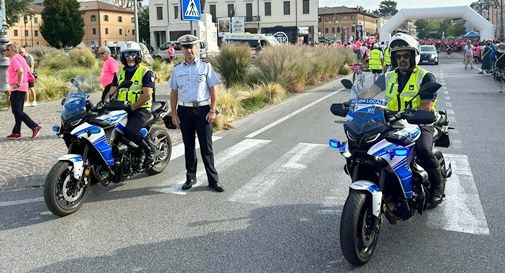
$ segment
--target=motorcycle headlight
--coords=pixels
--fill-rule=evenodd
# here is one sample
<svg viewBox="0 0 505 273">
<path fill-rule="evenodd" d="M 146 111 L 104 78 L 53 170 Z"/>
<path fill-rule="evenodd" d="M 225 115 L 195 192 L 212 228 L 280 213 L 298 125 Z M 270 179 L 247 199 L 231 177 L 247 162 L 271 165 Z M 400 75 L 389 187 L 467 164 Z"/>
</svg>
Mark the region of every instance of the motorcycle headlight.
<svg viewBox="0 0 505 273">
<path fill-rule="evenodd" d="M 73 127 L 79 124 L 82 119 L 77 119 L 79 120 L 76 120 L 70 123 L 69 126 L 72 127 Z"/>
</svg>

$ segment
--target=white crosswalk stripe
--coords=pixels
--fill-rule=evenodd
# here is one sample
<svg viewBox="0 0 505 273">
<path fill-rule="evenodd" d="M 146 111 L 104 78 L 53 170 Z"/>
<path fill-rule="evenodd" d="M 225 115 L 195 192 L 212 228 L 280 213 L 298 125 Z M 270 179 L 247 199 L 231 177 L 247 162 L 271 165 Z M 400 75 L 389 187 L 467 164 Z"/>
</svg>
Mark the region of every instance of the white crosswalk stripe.
<svg viewBox="0 0 505 273">
<path fill-rule="evenodd" d="M 489 231 L 486 219 L 472 173 L 467 155 L 451 154 L 444 154 L 446 161 L 452 163 L 453 175 L 448 180 L 446 184 L 446 198 L 444 202 L 435 209 L 428 212 L 428 220 L 427 225 L 434 228 L 438 228 L 446 230 L 469 233 L 489 235 Z"/>
<path fill-rule="evenodd" d="M 289 151 L 277 160 L 266 169 L 237 191 L 229 198 L 229 201 L 256 204 L 264 204 L 268 203 L 265 193 L 272 189 L 275 185 L 281 181 L 288 181 L 296 177 L 321 153 L 328 147 L 326 145 L 318 144 L 299 143 Z"/>
<path fill-rule="evenodd" d="M 220 171 L 223 171 L 235 164 L 242 159 L 246 157 L 256 150 L 262 147 L 271 141 L 270 140 L 250 139 L 246 139 L 216 155 L 215 167 Z M 170 193 L 180 195 L 185 195 L 188 191 L 182 191 L 181 188 L 185 181 L 185 174 L 179 176 L 174 179 L 169 180 L 165 185 L 172 185 L 166 188 L 159 189 L 155 190 L 159 192 Z M 202 181 L 205 175 L 205 171 L 206 170 L 202 169 L 197 172 L 197 180 L 198 182 L 196 186 L 202 184 Z M 178 184 L 173 185 L 174 182 Z"/>
</svg>

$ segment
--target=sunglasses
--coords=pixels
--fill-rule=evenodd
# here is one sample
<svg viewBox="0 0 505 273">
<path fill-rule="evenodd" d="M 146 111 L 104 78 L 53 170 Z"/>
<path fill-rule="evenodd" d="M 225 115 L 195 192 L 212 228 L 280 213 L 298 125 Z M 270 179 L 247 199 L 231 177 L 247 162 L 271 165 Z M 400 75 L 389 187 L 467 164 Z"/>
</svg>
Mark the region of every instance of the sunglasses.
<svg viewBox="0 0 505 273">
<path fill-rule="evenodd" d="M 185 44 L 181 46 L 186 49 L 189 49 L 193 48 L 194 44 Z"/>
<path fill-rule="evenodd" d="M 126 58 L 130 57 L 134 57 L 133 58 L 138 56 L 139 55 L 135 52 L 125 52 L 124 55 Z"/>
<path fill-rule="evenodd" d="M 396 54 L 395 57 L 396 59 L 400 59 L 405 58 L 403 59 L 408 59 L 412 56 L 411 55 L 410 53 L 404 53 L 402 54 Z"/>
<path fill-rule="evenodd" d="M 106 53 L 107 52 L 99 52 L 100 55 L 102 55 Z"/>
</svg>

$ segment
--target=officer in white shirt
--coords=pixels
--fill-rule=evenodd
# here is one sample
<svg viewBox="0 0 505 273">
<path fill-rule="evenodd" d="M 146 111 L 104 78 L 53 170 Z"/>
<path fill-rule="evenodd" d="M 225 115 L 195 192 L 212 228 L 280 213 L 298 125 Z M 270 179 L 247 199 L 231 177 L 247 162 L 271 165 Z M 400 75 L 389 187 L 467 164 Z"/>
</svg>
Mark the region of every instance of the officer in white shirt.
<svg viewBox="0 0 505 273">
<path fill-rule="evenodd" d="M 186 181 L 182 188 L 184 191 L 190 189 L 196 182 L 197 160 L 195 149 L 195 131 L 197 135 L 200 145 L 201 154 L 207 175 L 209 187 L 218 192 L 222 192 L 225 190 L 219 182 L 217 170 L 214 165 L 214 158 L 212 144 L 212 122 L 216 119 L 217 89 L 216 85 L 220 82 L 210 63 L 198 58 L 199 52 L 198 46 L 199 40 L 196 36 L 190 35 L 183 35 L 177 41 L 181 46 L 186 60 L 180 64 L 175 66 L 169 81 L 169 85 L 171 89 L 170 99 L 172 112 L 172 121 L 174 125 L 180 126 L 185 147 L 186 177 Z"/>
</svg>

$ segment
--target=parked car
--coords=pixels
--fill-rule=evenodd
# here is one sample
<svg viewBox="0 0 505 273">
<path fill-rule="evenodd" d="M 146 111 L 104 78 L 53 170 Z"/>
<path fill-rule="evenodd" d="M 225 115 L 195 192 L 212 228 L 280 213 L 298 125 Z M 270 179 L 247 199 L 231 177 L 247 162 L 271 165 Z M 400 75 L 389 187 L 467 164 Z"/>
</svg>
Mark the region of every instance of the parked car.
<svg viewBox="0 0 505 273">
<path fill-rule="evenodd" d="M 175 41 L 170 41 L 163 43 L 159 48 L 154 51 L 153 56 L 156 59 L 162 59 L 166 61 L 169 61 L 168 49 L 172 43 L 175 45 L 176 55 L 181 53 L 180 52 L 176 52 L 181 50 L 181 46 Z M 205 42 L 200 42 L 200 59 L 205 59 L 207 56 L 206 47 Z"/>
<path fill-rule="evenodd" d="M 421 45 L 420 48 L 421 53 L 420 60 L 420 64 L 427 63 L 432 63 L 436 65 L 438 65 L 438 55 L 436 47 L 433 45 Z"/>
</svg>

